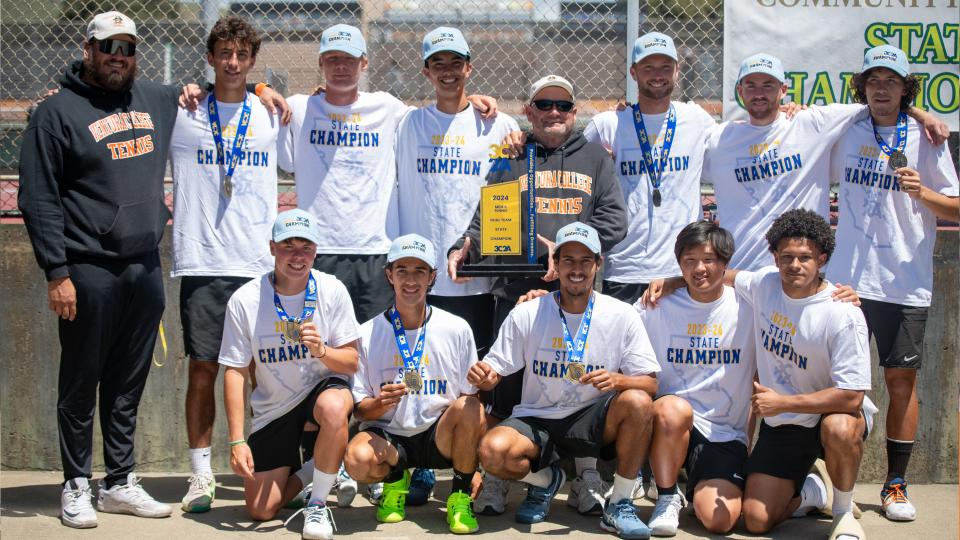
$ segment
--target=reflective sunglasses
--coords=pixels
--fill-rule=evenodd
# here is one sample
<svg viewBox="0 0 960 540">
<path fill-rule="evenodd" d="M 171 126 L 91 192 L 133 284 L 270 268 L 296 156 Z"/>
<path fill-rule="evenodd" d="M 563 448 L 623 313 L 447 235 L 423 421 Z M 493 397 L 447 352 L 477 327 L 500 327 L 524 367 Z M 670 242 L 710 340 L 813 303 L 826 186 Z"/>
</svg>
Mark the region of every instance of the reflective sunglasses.
<svg viewBox="0 0 960 540">
<path fill-rule="evenodd" d="M 126 57 L 131 57 L 135 55 L 136 45 L 135 43 L 127 41 L 112 39 L 106 39 L 97 41 L 98 50 L 102 53 L 112 55 L 118 55 Z"/>
<path fill-rule="evenodd" d="M 573 109 L 574 105 L 573 101 L 563 100 L 538 99 L 532 102 L 537 109 L 545 112 L 549 111 L 555 107 L 560 112 L 564 113 L 569 112 Z"/>
</svg>

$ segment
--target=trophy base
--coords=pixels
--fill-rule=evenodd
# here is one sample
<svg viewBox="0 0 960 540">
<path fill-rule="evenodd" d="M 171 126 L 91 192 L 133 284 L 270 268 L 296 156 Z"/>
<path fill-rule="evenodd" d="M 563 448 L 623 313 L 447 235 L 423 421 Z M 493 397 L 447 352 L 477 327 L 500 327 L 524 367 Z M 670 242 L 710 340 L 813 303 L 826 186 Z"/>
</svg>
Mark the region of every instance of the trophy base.
<svg viewBox="0 0 960 540">
<path fill-rule="evenodd" d="M 485 263 L 481 264 L 467 264 L 457 271 L 457 276 L 468 277 L 541 277 L 546 274 L 547 268 L 541 264 L 506 264 Z"/>
</svg>

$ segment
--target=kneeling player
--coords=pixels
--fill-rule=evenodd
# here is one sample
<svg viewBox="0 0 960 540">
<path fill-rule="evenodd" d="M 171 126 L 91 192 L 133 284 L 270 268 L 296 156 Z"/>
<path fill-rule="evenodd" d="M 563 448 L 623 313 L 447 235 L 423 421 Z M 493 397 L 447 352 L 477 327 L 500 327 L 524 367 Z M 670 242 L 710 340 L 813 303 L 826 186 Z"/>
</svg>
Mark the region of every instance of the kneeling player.
<svg viewBox="0 0 960 540">
<path fill-rule="evenodd" d="M 462 534 L 477 532 L 478 528 L 471 501 L 471 480 L 477 468 L 477 446 L 485 426 L 483 410 L 474 386 L 467 382 L 468 371 L 478 360 L 470 326 L 462 319 L 438 308 L 427 306 L 426 297 L 437 276 L 435 248 L 432 243 L 419 235 L 411 234 L 395 239 L 388 254 L 385 274 L 395 293 L 395 305 L 362 325 L 360 365 L 353 384 L 357 416 L 362 420 L 361 431 L 350 441 L 344 462 L 350 475 L 362 483 L 384 482 L 377 509 L 377 521 L 389 523 L 403 521 L 405 497 L 410 484 L 409 467 L 436 469 L 453 468 L 452 492 L 447 500 L 447 519 L 451 533 Z"/>
<path fill-rule="evenodd" d="M 313 487 L 304 515 L 303 539 L 332 538 L 331 515 L 324 502 L 333 487 L 348 439 L 348 421 L 353 403 L 348 381 L 357 368 L 359 330 L 346 287 L 334 277 L 311 269 L 320 232 L 314 217 L 303 210 L 290 210 L 276 217 L 270 247 L 275 260 L 274 270 L 240 287 L 228 302 L 219 362 L 225 366 L 224 398 L 231 443 L 231 468 L 243 478 L 247 512 L 254 520 L 269 520 L 312 479 Z M 314 449 L 315 463 L 301 465 L 300 442 L 306 423 L 320 426 Z M 246 379 L 254 374 L 257 384 L 249 399 L 254 418 L 251 433 L 244 439 L 244 399 Z"/>
<path fill-rule="evenodd" d="M 519 523 L 535 523 L 545 520 L 551 502 L 566 478 L 557 461 L 561 456 L 618 458 L 612 494 L 604 510 L 601 526 L 626 538 L 647 538 L 649 531 L 632 506 L 632 493 L 637 473 L 649 447 L 653 395 L 656 391 L 658 366 L 639 315 L 626 303 L 593 291 L 594 279 L 601 260 L 599 238 L 595 229 L 577 221 L 558 230 L 554 258 L 560 281 L 559 292 L 518 305 L 508 316 L 493 347 L 484 360 L 471 369 L 469 382 L 489 390 L 504 376 L 524 369 L 521 401 L 508 419 L 491 430 L 480 443 L 479 454 L 486 471 L 500 478 L 522 480 L 529 484 L 527 496 L 515 515 Z"/>
</svg>

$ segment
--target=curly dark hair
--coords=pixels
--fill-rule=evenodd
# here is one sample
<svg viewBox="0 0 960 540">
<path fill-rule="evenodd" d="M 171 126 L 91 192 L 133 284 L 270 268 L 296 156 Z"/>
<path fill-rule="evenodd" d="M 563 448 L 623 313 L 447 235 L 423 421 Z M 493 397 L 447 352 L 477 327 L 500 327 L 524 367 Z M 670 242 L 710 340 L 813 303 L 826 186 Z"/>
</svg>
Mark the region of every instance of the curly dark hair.
<svg viewBox="0 0 960 540">
<path fill-rule="evenodd" d="M 900 77 L 904 80 L 905 93 L 902 97 L 900 103 L 900 110 L 906 112 L 910 109 L 921 89 L 921 84 L 918 78 L 911 74 L 906 77 Z M 865 88 L 868 75 L 871 70 L 856 73 L 851 80 L 850 84 L 854 100 L 858 103 L 865 105 L 868 104 Z"/>
<path fill-rule="evenodd" d="M 766 234 L 766 238 L 770 252 L 775 252 L 778 248 L 780 241 L 786 238 L 805 238 L 816 244 L 821 252 L 827 255 L 827 260 L 829 260 L 835 248 L 835 239 L 834 234 L 828 222 L 816 212 L 805 209 L 794 209 L 783 213 L 772 224 Z"/>
<path fill-rule="evenodd" d="M 244 19 L 238 16 L 230 15 L 219 19 L 212 28 L 208 37 L 206 45 L 208 53 L 213 53 L 215 45 L 219 41 L 233 42 L 250 45 L 251 49 L 251 56 L 256 57 L 261 44 L 261 38 L 258 31 Z"/>
<path fill-rule="evenodd" d="M 708 220 L 699 220 L 691 223 L 684 227 L 678 235 L 674 247 L 675 256 L 679 264 L 682 255 L 686 250 L 695 248 L 700 245 L 709 243 L 720 260 L 725 264 L 729 264 L 735 250 L 734 240 L 730 232 L 720 226 L 715 222 Z"/>
</svg>

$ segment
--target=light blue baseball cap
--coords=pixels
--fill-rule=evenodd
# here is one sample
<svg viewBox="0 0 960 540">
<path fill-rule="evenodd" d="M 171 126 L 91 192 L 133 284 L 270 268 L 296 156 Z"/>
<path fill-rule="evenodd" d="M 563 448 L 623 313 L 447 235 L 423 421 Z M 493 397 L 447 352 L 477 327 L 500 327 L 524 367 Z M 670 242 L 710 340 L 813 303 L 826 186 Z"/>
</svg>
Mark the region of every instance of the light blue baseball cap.
<svg viewBox="0 0 960 540">
<path fill-rule="evenodd" d="M 649 56 L 657 54 L 665 55 L 676 61 L 678 60 L 678 54 L 672 38 L 660 32 L 650 32 L 638 38 L 634 43 L 631 59 L 631 64 L 635 64 Z"/>
<path fill-rule="evenodd" d="M 301 238 L 312 242 L 318 245 L 320 238 L 320 233 L 319 226 L 315 217 L 307 211 L 300 209 L 292 209 L 283 212 L 278 215 L 274 223 L 272 233 L 272 238 L 274 242 L 280 242 L 290 238 Z"/>
<path fill-rule="evenodd" d="M 397 238 L 393 241 L 387 255 L 387 262 L 391 263 L 403 258 L 411 257 L 416 258 L 428 264 L 432 269 L 436 269 L 436 252 L 433 243 L 429 240 L 417 234 L 408 234 Z"/>
<path fill-rule="evenodd" d="M 581 222 L 573 222 L 561 228 L 557 233 L 556 238 L 555 249 L 558 250 L 564 244 L 571 242 L 578 242 L 585 246 L 594 254 L 600 255 L 601 251 L 601 246 L 599 236 L 596 230 L 592 227 Z"/>
<path fill-rule="evenodd" d="M 910 72 L 909 64 L 906 53 L 902 50 L 896 47 L 889 45 L 882 45 L 869 49 L 865 54 L 861 72 L 865 72 L 874 68 L 881 67 L 889 69 L 897 73 L 902 77 L 907 77 Z"/>
<path fill-rule="evenodd" d="M 318 54 L 333 51 L 339 51 L 344 52 L 358 58 L 367 55 L 367 49 L 365 40 L 360 30 L 356 27 L 344 24 L 338 24 L 324 30 L 321 36 L 321 46 Z"/>
<path fill-rule="evenodd" d="M 751 56 L 742 61 L 739 70 L 737 81 L 738 84 L 745 77 L 752 74 L 759 73 L 770 75 L 782 83 L 786 80 L 784 70 L 780 59 L 771 55 L 764 53 L 760 53 Z"/>
<path fill-rule="evenodd" d="M 438 27 L 426 34 L 423 40 L 422 47 L 422 54 L 424 62 L 431 56 L 439 52 L 449 51 L 459 55 L 469 60 L 470 54 L 468 45 L 460 30 L 449 27 Z"/>
</svg>

